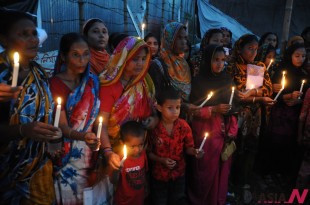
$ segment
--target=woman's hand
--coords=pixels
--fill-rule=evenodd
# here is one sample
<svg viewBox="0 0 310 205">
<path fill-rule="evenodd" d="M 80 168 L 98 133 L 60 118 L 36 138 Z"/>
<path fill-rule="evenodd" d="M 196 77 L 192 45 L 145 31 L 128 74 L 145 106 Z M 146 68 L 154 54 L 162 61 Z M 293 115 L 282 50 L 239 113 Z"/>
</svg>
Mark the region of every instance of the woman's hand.
<svg viewBox="0 0 310 205">
<path fill-rule="evenodd" d="M 84 140 L 88 147 L 89 146 L 93 151 L 97 150 L 97 149 L 100 145 L 100 139 L 99 141 L 96 135 L 96 134 L 89 132 L 84 135 Z"/>
<path fill-rule="evenodd" d="M 272 84 L 272 86 L 273 92 L 277 93 L 282 89 L 282 85 L 280 84 Z"/>
<path fill-rule="evenodd" d="M 12 99 L 16 99 L 18 96 L 20 92 L 23 88 L 22 86 L 12 87 L 11 86 L 6 84 L 0 83 L 0 102 L 6 102 L 11 100 Z"/>
<path fill-rule="evenodd" d="M 176 161 L 169 158 L 162 158 L 162 163 L 169 169 L 173 169 L 175 167 L 176 163 Z"/>
<path fill-rule="evenodd" d="M 105 155 L 105 156 L 107 160 L 109 165 L 115 170 L 118 170 L 120 167 L 120 158 L 118 154 L 117 156 L 117 154 L 113 152 L 110 152 Z"/>
<path fill-rule="evenodd" d="M 236 92 L 239 99 L 242 101 L 246 99 L 250 96 L 251 96 L 251 92 L 250 91 L 242 92 L 237 90 Z"/>
<path fill-rule="evenodd" d="M 214 106 L 212 110 L 212 112 L 223 114 L 227 114 L 230 110 L 231 109 L 231 105 L 227 104 L 221 104 Z"/>
<path fill-rule="evenodd" d="M 297 91 L 293 91 L 293 93 L 291 93 L 291 99 L 296 100 L 302 95 L 302 92 Z"/>
<path fill-rule="evenodd" d="M 21 129 L 20 129 L 22 137 L 29 138 L 30 138 L 36 141 L 42 141 L 47 142 L 51 140 L 55 140 L 61 138 L 62 136 L 62 134 L 61 129 L 48 124 L 40 122 L 31 122 L 33 123 L 23 124 L 21 125 Z"/>
<path fill-rule="evenodd" d="M 273 106 L 275 102 L 274 100 L 269 97 L 262 97 L 262 101 L 264 105 Z"/>
</svg>

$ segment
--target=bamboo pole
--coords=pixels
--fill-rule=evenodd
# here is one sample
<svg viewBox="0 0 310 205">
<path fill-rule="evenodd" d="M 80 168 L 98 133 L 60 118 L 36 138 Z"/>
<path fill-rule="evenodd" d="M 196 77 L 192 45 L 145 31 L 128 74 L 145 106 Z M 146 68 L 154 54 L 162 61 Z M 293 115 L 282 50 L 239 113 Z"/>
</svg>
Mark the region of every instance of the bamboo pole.
<svg viewBox="0 0 310 205">
<path fill-rule="evenodd" d="M 128 31 L 128 25 L 127 10 L 127 0 L 124 0 L 124 10 L 123 8 L 124 16 L 124 32 L 127 33 Z"/>
<path fill-rule="evenodd" d="M 291 16 L 293 8 L 293 4 L 294 0 L 286 0 L 285 12 L 283 24 L 282 36 L 281 45 L 281 53 L 282 55 L 286 48 L 286 44 L 288 40 L 289 32 L 290 28 Z"/>
<path fill-rule="evenodd" d="M 173 0 L 172 5 L 172 16 L 171 20 L 174 20 L 174 16 L 175 4 L 175 0 Z"/>
<path fill-rule="evenodd" d="M 162 23 L 162 27 L 164 27 L 164 12 L 165 4 L 165 0 L 162 0 L 162 17 L 161 15 Z"/>
<path fill-rule="evenodd" d="M 147 26 L 146 27 L 146 31 L 150 30 L 148 29 L 149 25 L 148 27 L 149 24 L 148 20 L 149 22 L 148 16 L 149 18 L 149 0 L 147 0 L 146 3 L 146 10 L 145 19 L 145 23 Z M 147 31 L 146 33 L 148 33 Z"/>
<path fill-rule="evenodd" d="M 78 0 L 79 17 L 79 29 L 82 34 L 83 25 L 85 20 L 84 15 L 84 1 L 82 0 Z"/>
</svg>

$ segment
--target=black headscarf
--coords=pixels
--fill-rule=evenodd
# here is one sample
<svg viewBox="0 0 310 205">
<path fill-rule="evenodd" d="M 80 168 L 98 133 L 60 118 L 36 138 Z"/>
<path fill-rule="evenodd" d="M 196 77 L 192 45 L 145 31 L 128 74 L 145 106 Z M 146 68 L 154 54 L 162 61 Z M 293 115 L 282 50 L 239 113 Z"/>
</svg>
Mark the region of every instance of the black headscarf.
<svg viewBox="0 0 310 205">
<path fill-rule="evenodd" d="M 203 52 L 202 61 L 200 67 L 200 71 L 199 75 L 192 80 L 192 91 L 190 96 L 190 100 L 193 104 L 200 105 L 211 91 L 213 92 L 213 96 L 205 105 L 210 106 L 221 104 L 228 104 L 230 97 L 231 93 L 231 89 L 233 85 L 233 81 L 230 75 L 227 74 L 225 69 L 218 74 L 213 72 L 211 66 L 211 61 L 213 57 L 216 52 L 221 52 L 225 53 L 223 47 L 215 45 L 208 45 Z"/>
</svg>

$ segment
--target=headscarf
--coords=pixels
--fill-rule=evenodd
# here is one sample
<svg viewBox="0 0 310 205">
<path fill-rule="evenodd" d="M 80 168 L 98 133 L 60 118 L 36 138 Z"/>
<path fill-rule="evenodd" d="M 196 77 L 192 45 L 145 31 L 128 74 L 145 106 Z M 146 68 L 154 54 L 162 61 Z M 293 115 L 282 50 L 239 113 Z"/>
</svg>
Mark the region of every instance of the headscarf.
<svg viewBox="0 0 310 205">
<path fill-rule="evenodd" d="M 178 55 L 174 54 L 173 50 L 176 39 L 178 34 L 181 29 L 187 29 L 184 25 L 178 22 L 172 22 L 167 24 L 163 32 L 161 43 L 160 56 L 166 65 L 173 87 L 182 93 L 182 99 L 188 100 L 191 89 L 191 73 L 188 64 L 184 58 Z"/>
<path fill-rule="evenodd" d="M 294 36 L 290 38 L 287 43 L 287 48 L 296 43 L 298 42 L 299 44 L 301 42 L 305 43 L 304 42 L 304 39 L 300 36 Z M 299 43 L 298 41 L 301 41 Z"/>
<path fill-rule="evenodd" d="M 198 105 L 203 102 L 207 95 L 212 91 L 214 95 L 212 97 L 207 104 L 208 105 L 228 104 L 231 92 L 231 88 L 233 84 L 232 78 L 227 74 L 225 68 L 219 73 L 214 73 L 212 70 L 212 59 L 216 52 L 221 52 L 225 53 L 223 47 L 215 45 L 208 45 L 203 52 L 202 60 L 200 68 L 200 72 L 198 76 L 193 79 L 192 86 L 192 90 L 190 98 L 191 102 Z"/>
<path fill-rule="evenodd" d="M 230 42 L 228 46 L 229 49 L 233 48 L 232 47 L 232 31 L 226 27 L 221 27 L 219 28 L 223 31 L 227 31 L 229 33 L 230 37 Z"/>
<path fill-rule="evenodd" d="M 98 75 L 103 71 L 105 70 L 105 67 L 109 60 L 110 56 L 106 50 L 98 51 L 92 48 L 90 48 L 91 57 L 90 60 L 91 72 L 97 75 Z M 91 28 L 94 23 L 98 22 L 103 24 L 106 26 L 102 20 L 97 18 L 92 18 L 90 19 L 84 23 L 83 28 L 83 34 L 86 38 L 90 28 Z"/>
<path fill-rule="evenodd" d="M 150 115 L 151 115 L 154 102 L 155 91 L 153 82 L 150 76 L 147 74 L 151 57 L 150 52 L 147 52 L 145 63 L 140 74 L 130 80 L 124 89 L 120 98 L 116 100 L 115 104 L 113 106 L 108 124 L 108 133 L 112 144 L 118 140 L 120 125 L 129 120 L 142 120 Z M 130 36 L 122 40 L 115 49 L 107 66 L 107 72 L 100 75 L 101 86 L 109 86 L 119 82 L 127 64 L 141 49 L 148 49 L 147 44 L 141 39 Z"/>
<path fill-rule="evenodd" d="M 256 61 L 264 62 L 266 60 L 266 56 L 272 51 L 274 51 L 276 54 L 276 49 L 270 44 L 265 44 L 263 45 L 259 48 L 257 52 L 257 56 L 255 58 Z"/>
</svg>

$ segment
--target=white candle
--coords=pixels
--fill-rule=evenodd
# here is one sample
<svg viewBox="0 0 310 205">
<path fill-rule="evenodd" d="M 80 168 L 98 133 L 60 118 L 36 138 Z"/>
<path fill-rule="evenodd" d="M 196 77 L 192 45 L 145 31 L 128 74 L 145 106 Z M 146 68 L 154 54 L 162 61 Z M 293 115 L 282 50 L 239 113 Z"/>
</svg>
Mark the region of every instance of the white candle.
<svg viewBox="0 0 310 205">
<path fill-rule="evenodd" d="M 100 140 L 100 139 L 102 128 L 103 117 L 99 117 L 99 122 L 97 132 L 97 139 Z M 98 148 L 94 151 L 98 151 L 99 150 L 99 146 Z"/>
<path fill-rule="evenodd" d="M 127 155 L 127 150 L 126 145 L 124 145 L 123 150 L 123 155 L 124 155 L 120 163 L 121 168 L 122 167 L 124 163 L 125 159 L 126 161 Z"/>
<path fill-rule="evenodd" d="M 61 110 L 61 98 L 59 97 L 58 96 L 57 101 L 58 105 L 57 105 L 55 117 L 54 122 L 54 126 L 57 127 L 58 127 L 59 123 L 59 121 Z"/>
<path fill-rule="evenodd" d="M 232 104 L 234 93 L 235 87 L 232 87 L 232 90 L 230 98 L 229 105 L 233 105 Z"/>
<path fill-rule="evenodd" d="M 280 91 L 279 91 L 274 99 L 275 102 L 279 96 L 284 89 L 285 87 L 285 75 L 283 80 L 283 77 L 282 80 L 282 87 Z"/>
<path fill-rule="evenodd" d="M 305 81 L 306 80 L 302 80 L 301 87 L 300 88 L 300 92 L 302 92 Z M 300 95 L 298 98 L 299 99 L 301 99 Z"/>
<path fill-rule="evenodd" d="M 210 100 L 213 95 L 213 94 L 212 90 L 208 95 L 207 98 L 203 101 L 201 105 L 199 105 L 200 108 L 204 106 L 208 100 Z"/>
<path fill-rule="evenodd" d="M 268 71 L 270 67 L 273 62 L 273 59 L 271 59 L 269 64 L 267 68 L 265 69 Z"/>
<path fill-rule="evenodd" d="M 282 89 L 284 89 L 285 79 L 286 71 L 283 71 L 282 74 L 282 82 L 281 80 L 282 85 Z"/>
<path fill-rule="evenodd" d="M 143 22 L 141 28 L 142 26 L 142 33 L 141 38 L 144 39 L 144 34 L 145 24 Z"/>
<path fill-rule="evenodd" d="M 19 68 L 19 56 L 18 52 L 15 52 L 14 55 L 14 60 L 13 71 L 12 86 L 12 87 L 16 87 L 17 85 L 18 78 Z"/>
<path fill-rule="evenodd" d="M 209 134 L 207 133 L 205 133 L 205 136 L 200 146 L 199 151 L 201 151 Z"/>
</svg>

